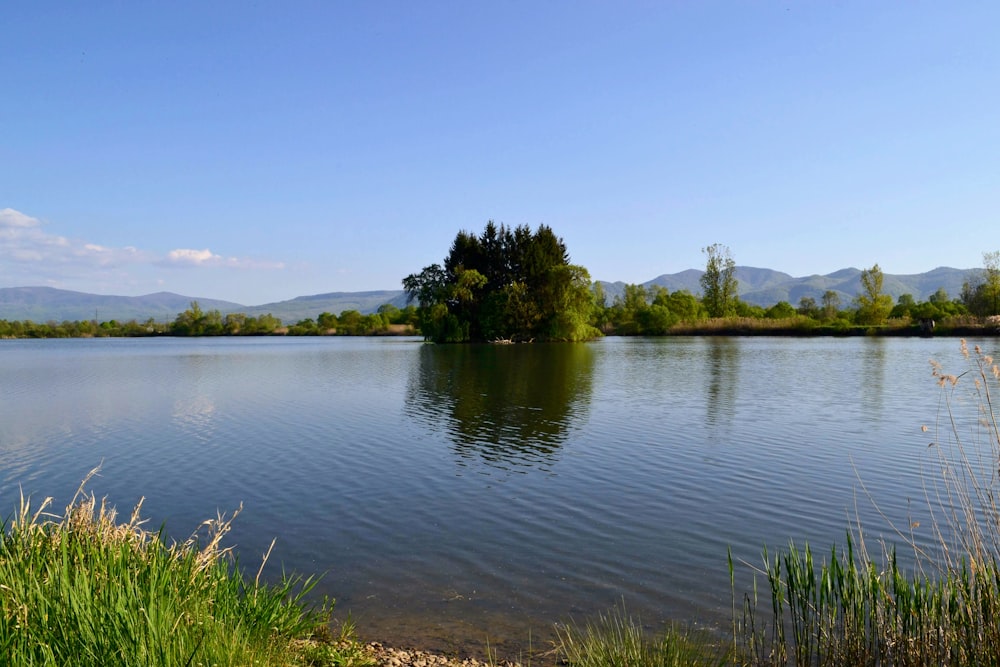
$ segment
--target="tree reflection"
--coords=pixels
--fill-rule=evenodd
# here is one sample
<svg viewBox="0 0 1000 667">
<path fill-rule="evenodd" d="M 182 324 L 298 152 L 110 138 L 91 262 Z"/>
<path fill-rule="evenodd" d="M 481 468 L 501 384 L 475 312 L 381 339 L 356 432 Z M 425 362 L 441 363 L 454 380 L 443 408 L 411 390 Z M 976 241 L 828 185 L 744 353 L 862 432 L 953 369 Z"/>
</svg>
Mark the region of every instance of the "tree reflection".
<svg viewBox="0 0 1000 667">
<path fill-rule="evenodd" d="M 708 353 L 706 359 L 707 373 L 706 422 L 715 427 L 730 426 L 733 418 L 738 385 L 739 355 L 739 341 L 729 337 L 707 337 Z"/>
<path fill-rule="evenodd" d="M 425 346 L 420 350 L 420 361 L 409 381 L 407 412 L 432 431 L 444 435 L 452 444 L 462 466 L 477 459 L 490 466 L 506 470 L 533 468 L 548 470 L 576 423 L 583 418 L 590 402 L 594 359 L 594 352 L 587 344 L 532 344 L 528 345 L 473 345 Z"/>
<path fill-rule="evenodd" d="M 886 354 L 887 340 L 880 337 L 867 337 L 864 342 L 861 358 L 861 405 L 868 421 L 877 421 L 881 419 L 884 411 L 884 398 L 886 367 L 887 363 Z"/>
</svg>

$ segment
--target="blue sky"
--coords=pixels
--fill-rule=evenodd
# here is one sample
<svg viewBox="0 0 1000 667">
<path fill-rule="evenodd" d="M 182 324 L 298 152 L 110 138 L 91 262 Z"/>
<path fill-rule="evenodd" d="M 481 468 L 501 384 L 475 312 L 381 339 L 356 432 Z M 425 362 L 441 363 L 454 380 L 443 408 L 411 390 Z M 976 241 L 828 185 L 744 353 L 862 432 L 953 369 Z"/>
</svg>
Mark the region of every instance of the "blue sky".
<svg viewBox="0 0 1000 667">
<path fill-rule="evenodd" d="M 0 14 L 0 287 L 40 285 L 108 294 L 138 295 L 162 290 L 253 305 L 316 293 L 400 288 L 401 277 L 442 260 L 458 230 L 481 231 L 486 222 L 551 226 L 594 279 L 633 282 L 704 265 L 703 246 L 727 244 L 737 263 L 801 276 L 878 263 L 886 273 L 920 273 L 939 266 L 978 267 L 984 251 L 1000 249 L 1000 2 L 455 2 L 167 2 L 5 3 Z"/>
</svg>

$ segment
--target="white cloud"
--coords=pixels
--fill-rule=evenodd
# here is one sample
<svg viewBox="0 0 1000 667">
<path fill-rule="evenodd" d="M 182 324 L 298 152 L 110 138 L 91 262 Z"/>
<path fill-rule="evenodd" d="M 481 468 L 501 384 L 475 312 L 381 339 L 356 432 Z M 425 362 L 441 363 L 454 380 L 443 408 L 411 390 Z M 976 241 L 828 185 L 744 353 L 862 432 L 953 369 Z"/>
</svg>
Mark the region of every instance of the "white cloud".
<svg viewBox="0 0 1000 667">
<path fill-rule="evenodd" d="M 281 262 L 232 257 L 224 257 L 214 253 L 207 248 L 202 250 L 190 249 L 176 249 L 169 252 L 165 263 L 171 265 L 181 265 L 205 267 L 217 267 L 248 270 L 279 270 L 285 268 L 285 264 Z"/>
<path fill-rule="evenodd" d="M 0 209 L 0 228 L 27 228 L 40 226 L 41 222 L 37 219 L 26 215 L 16 210 L 9 208 Z"/>
<path fill-rule="evenodd" d="M 145 279 L 139 276 L 158 266 L 168 266 L 183 269 L 211 268 L 225 270 L 279 270 L 286 267 L 282 262 L 222 256 L 206 248 L 202 250 L 181 248 L 170 251 L 164 255 L 130 246 L 111 247 L 80 239 L 75 239 L 47 232 L 41 220 L 10 208 L 0 210 L 0 284 L 15 285 L 28 285 L 46 283 L 74 287 L 97 283 L 110 286 L 132 284 Z"/>
<path fill-rule="evenodd" d="M 167 255 L 167 260 L 171 263 L 198 265 L 217 265 L 224 260 L 221 256 L 216 255 L 207 248 L 203 250 L 185 249 L 177 249 L 170 251 Z"/>
</svg>

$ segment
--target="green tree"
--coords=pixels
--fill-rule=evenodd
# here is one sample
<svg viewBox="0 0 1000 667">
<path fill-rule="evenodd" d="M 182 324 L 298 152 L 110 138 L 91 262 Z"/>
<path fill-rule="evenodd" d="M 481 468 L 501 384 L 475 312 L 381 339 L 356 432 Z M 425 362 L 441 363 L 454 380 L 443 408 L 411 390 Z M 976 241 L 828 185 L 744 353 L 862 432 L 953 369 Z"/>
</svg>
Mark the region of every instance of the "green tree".
<svg viewBox="0 0 1000 667">
<path fill-rule="evenodd" d="M 798 308 L 796 310 L 798 314 L 811 318 L 815 318 L 819 316 L 819 308 L 815 299 L 815 298 L 808 296 L 802 296 L 800 299 Z"/>
<path fill-rule="evenodd" d="M 666 306 L 679 322 L 684 322 L 693 323 L 705 318 L 707 314 L 702 303 L 690 292 L 686 290 L 677 290 L 660 299 L 659 297 L 654 298 L 654 305 L 662 305 Z"/>
<path fill-rule="evenodd" d="M 615 333 L 619 335 L 639 335 L 643 333 L 642 327 L 640 323 L 646 316 L 646 312 L 649 308 L 647 291 L 643 286 L 636 284 L 626 284 L 622 295 L 615 298 L 611 311 L 611 320 L 613 324 Z"/>
<path fill-rule="evenodd" d="M 325 311 L 318 315 L 317 320 L 317 325 L 321 333 L 326 333 L 337 330 L 338 325 L 338 320 L 337 316 Z"/>
<path fill-rule="evenodd" d="M 872 325 L 880 325 L 884 324 L 893 306 L 891 296 L 882 293 L 884 276 L 877 262 L 871 269 L 866 269 L 861 272 L 861 280 L 862 292 L 857 295 L 856 300 L 858 308 L 856 320 L 859 324 Z"/>
<path fill-rule="evenodd" d="M 889 313 L 889 318 L 903 318 L 912 317 L 917 304 L 912 294 L 907 293 L 899 296 L 896 304 Z"/>
<path fill-rule="evenodd" d="M 928 299 L 929 303 L 939 304 L 946 303 L 950 301 L 949 296 L 947 292 L 943 287 L 939 287 L 934 294 L 931 295 Z"/>
<path fill-rule="evenodd" d="M 442 265 L 434 264 L 402 280 L 409 300 L 417 300 L 421 314 L 420 326 L 425 337 L 436 342 L 506 339 L 578 340 L 592 337 L 598 333 L 590 323 L 594 308 L 589 275 L 584 268 L 570 264 L 565 244 L 544 224 L 534 232 L 524 225 L 513 229 L 496 225 L 490 221 L 480 237 L 464 231 L 458 233 Z"/>
<path fill-rule="evenodd" d="M 821 300 L 822 304 L 822 310 L 821 315 L 823 320 L 831 320 L 837 317 L 837 314 L 841 307 L 841 302 L 839 294 L 831 289 L 824 292 Z"/>
<path fill-rule="evenodd" d="M 231 335 L 238 335 L 244 332 L 242 331 L 246 325 L 247 318 L 244 313 L 231 313 L 226 315 L 223 322 L 223 326 L 226 334 Z"/>
<path fill-rule="evenodd" d="M 731 316 L 735 314 L 738 285 L 735 275 L 735 262 L 728 247 L 718 244 L 714 244 L 702 249 L 707 257 L 706 268 L 700 279 L 702 290 L 702 301 L 709 316 L 714 318 Z"/>
<path fill-rule="evenodd" d="M 963 284 L 961 300 L 972 314 L 982 317 L 1000 314 L 1000 251 L 983 252 L 984 269 L 977 274 L 973 276 Z"/>
<path fill-rule="evenodd" d="M 206 315 L 202 310 L 197 300 L 190 301 L 190 308 L 177 315 L 171 328 L 172 334 L 182 336 L 199 336 L 203 334 L 206 323 Z"/>
<path fill-rule="evenodd" d="M 797 313 L 796 309 L 791 304 L 786 301 L 780 301 L 765 311 L 765 318 L 770 319 L 787 319 L 795 317 Z"/>
</svg>

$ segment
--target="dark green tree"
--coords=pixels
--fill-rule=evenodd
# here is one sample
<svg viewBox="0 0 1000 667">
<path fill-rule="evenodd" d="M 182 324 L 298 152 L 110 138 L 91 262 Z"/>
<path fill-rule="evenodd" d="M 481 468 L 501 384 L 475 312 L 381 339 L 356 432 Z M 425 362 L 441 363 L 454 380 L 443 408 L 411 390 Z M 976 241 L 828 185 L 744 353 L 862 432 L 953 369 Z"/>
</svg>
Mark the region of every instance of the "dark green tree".
<svg viewBox="0 0 1000 667">
<path fill-rule="evenodd" d="M 570 264 L 565 244 L 544 224 L 533 233 L 526 225 L 511 229 L 490 221 L 480 236 L 463 231 L 458 233 L 442 265 L 434 264 L 402 280 L 409 300 L 416 300 L 420 307 L 420 327 L 426 338 L 439 342 L 480 341 L 501 339 L 582 340 L 598 334 L 592 325 L 593 297 L 589 275 L 584 268 Z"/>
</svg>

